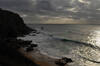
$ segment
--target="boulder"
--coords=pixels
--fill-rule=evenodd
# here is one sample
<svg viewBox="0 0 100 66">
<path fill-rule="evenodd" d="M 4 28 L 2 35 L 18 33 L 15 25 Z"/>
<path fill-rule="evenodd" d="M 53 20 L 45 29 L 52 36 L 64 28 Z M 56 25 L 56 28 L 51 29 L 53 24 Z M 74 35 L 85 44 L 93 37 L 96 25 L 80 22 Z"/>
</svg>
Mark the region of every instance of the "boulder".
<svg viewBox="0 0 100 66">
<path fill-rule="evenodd" d="M 58 59 L 55 63 L 59 66 L 64 66 L 69 63 L 72 63 L 73 62 L 71 58 L 63 57 L 62 59 Z"/>
</svg>

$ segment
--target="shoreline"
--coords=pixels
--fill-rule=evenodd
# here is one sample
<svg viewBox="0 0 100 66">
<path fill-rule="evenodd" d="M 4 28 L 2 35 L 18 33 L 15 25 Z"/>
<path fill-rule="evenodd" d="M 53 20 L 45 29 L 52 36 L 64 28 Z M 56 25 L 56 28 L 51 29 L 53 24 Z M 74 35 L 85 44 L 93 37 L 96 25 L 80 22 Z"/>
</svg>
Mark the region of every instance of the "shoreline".
<svg viewBox="0 0 100 66">
<path fill-rule="evenodd" d="M 50 57 L 39 52 L 40 51 L 37 51 L 33 52 L 35 51 L 27 52 L 23 49 L 25 48 L 20 48 L 19 51 L 20 52 L 26 57 L 40 66 L 68 66 L 68 64 L 64 65 L 57 65 L 55 62 L 58 60 L 62 58 L 57 59 L 57 58 Z"/>
</svg>

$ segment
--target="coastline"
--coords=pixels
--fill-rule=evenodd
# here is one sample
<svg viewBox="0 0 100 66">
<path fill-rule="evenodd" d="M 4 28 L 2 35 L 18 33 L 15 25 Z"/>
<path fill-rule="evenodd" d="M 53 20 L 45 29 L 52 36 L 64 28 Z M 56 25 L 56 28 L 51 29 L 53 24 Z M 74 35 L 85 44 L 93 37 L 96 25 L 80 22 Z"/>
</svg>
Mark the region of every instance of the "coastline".
<svg viewBox="0 0 100 66">
<path fill-rule="evenodd" d="M 19 51 L 20 52 L 26 57 L 28 58 L 37 64 L 41 66 L 60 66 L 56 64 L 55 65 L 55 61 L 59 60 L 57 58 L 53 58 L 43 54 L 38 51 L 33 52 L 35 51 L 27 52 L 22 48 L 20 48 Z M 67 64 L 63 66 L 69 66 Z M 60 58 L 59 57 L 59 59 L 60 59 Z"/>
<path fill-rule="evenodd" d="M 50 36 L 43 35 L 41 32 L 35 29 L 32 29 L 26 26 L 24 23 L 23 19 L 16 13 L 15 13 L 5 10 L 0 9 L 0 14 L 1 14 L 0 18 L 3 18 L 1 19 L 0 20 L 0 31 L 1 29 L 0 34 L 0 60 L 1 58 L 0 63 L 0 65 L 5 66 L 66 66 L 68 62 L 69 63 L 73 61 L 69 58 L 66 58 L 56 59 L 43 54 L 38 51 L 40 50 L 35 51 L 34 49 L 38 47 L 39 46 L 41 45 L 37 45 L 39 44 L 37 43 L 44 44 L 43 42 L 44 42 L 49 39 L 50 39 Z M 19 36 L 19 40 L 18 38 Z M 44 43 L 46 44 L 48 43 Z"/>
<path fill-rule="evenodd" d="M 49 40 L 54 39 L 52 37 L 47 34 L 45 34 L 45 32 L 40 31 L 36 33 L 32 32 L 27 35 L 26 35 L 23 37 L 17 37 L 17 39 L 24 41 L 32 41 L 31 44 L 32 46 L 32 44 L 36 44 L 37 46 L 38 47 L 33 47 L 34 50 L 27 52 L 26 50 L 28 49 L 24 47 L 25 48 L 20 48 L 19 51 L 20 52 L 26 57 L 31 60 L 37 64 L 41 66 L 68 66 L 68 62 L 69 63 L 73 62 L 70 58 L 64 57 L 65 58 L 64 60 L 62 56 L 62 58 L 60 57 L 54 57 L 47 55 L 44 53 L 43 54 L 39 48 L 42 47 L 39 45 L 43 44 L 47 44 L 46 41 Z"/>
</svg>

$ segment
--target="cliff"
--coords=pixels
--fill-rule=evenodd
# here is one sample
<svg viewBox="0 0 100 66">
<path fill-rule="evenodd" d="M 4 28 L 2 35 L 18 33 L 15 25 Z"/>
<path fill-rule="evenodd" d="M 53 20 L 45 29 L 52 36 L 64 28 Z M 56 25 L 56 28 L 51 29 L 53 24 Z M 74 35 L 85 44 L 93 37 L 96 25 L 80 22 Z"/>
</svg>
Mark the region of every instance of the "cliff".
<svg viewBox="0 0 100 66">
<path fill-rule="evenodd" d="M 38 66 L 38 65 L 26 57 L 20 52 L 19 51 L 18 49 L 24 46 L 30 45 L 32 43 L 29 41 L 25 41 L 17 40 L 16 37 L 21 36 L 22 36 L 31 32 L 32 31 L 37 31 L 35 30 L 30 28 L 25 25 L 23 20 L 18 14 L 5 10 L 0 9 L 0 65 L 3 66 Z"/>
<path fill-rule="evenodd" d="M 5 10 L 0 9 L 0 37 L 15 37 L 24 35 L 30 33 L 32 30 L 33 32 L 33 30 L 25 25 L 23 19 L 16 13 L 15 13 Z"/>
</svg>

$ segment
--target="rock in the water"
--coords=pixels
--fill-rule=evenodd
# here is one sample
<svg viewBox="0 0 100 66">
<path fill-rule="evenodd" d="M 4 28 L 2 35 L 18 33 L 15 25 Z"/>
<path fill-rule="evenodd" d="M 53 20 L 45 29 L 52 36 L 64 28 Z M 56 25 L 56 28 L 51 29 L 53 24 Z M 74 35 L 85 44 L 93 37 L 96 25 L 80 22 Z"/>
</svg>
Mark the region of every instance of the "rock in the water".
<svg viewBox="0 0 100 66">
<path fill-rule="evenodd" d="M 72 59 L 64 57 L 62 59 L 58 59 L 55 63 L 59 66 L 64 66 L 68 63 L 74 62 L 72 60 Z"/>
<path fill-rule="evenodd" d="M 34 47 L 37 47 L 37 44 L 30 44 L 29 47 L 26 48 L 26 52 L 29 52 L 34 50 Z"/>
<path fill-rule="evenodd" d="M 31 44 L 30 47 L 37 47 L 37 44 Z"/>
<path fill-rule="evenodd" d="M 26 48 L 26 52 L 29 52 L 35 50 L 31 47 L 27 47 L 29 48 Z"/>
</svg>

